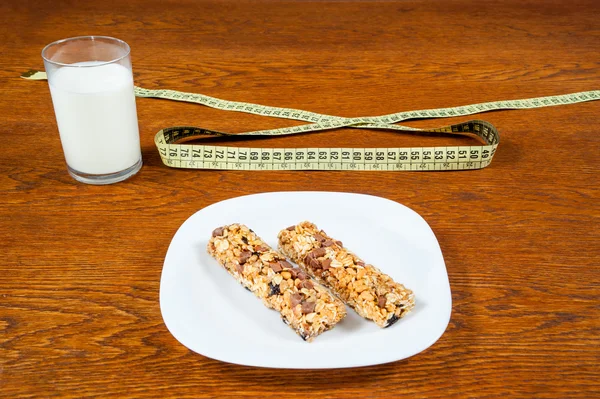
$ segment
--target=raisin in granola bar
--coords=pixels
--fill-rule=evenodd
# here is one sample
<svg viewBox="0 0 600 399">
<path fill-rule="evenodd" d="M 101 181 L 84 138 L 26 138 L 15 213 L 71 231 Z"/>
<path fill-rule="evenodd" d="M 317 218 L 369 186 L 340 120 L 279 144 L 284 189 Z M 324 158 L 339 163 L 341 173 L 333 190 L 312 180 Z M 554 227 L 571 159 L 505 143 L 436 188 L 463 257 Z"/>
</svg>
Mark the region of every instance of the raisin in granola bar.
<svg viewBox="0 0 600 399">
<path fill-rule="evenodd" d="M 360 315 L 365 318 L 373 321 L 381 327 L 389 327 L 401 318 L 414 307 L 414 297 L 413 292 L 395 281 L 390 277 L 371 265 L 367 264 L 354 254 L 344 248 L 342 242 L 335 240 L 311 222 L 303 222 L 295 226 L 291 226 L 279 233 L 279 248 L 283 254 L 287 256 L 318 281 L 329 288 Z"/>
<path fill-rule="evenodd" d="M 287 324 L 301 337 L 307 341 L 330 329 L 346 315 L 345 305 L 326 289 L 308 276 L 305 272 L 289 263 L 284 256 L 271 248 L 246 226 L 241 224 L 233 224 L 214 229 L 208 244 L 207 250 L 232 276 L 262 300 L 265 305 L 280 312 L 283 321 Z"/>
</svg>

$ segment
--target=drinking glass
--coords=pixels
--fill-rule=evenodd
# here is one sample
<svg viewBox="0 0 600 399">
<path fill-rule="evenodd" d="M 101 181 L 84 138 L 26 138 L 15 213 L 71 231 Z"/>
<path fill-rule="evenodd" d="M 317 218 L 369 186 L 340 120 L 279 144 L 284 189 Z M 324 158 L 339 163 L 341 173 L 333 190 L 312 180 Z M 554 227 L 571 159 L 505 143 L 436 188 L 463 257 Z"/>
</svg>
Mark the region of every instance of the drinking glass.
<svg viewBox="0 0 600 399">
<path fill-rule="evenodd" d="M 103 36 L 82 36 L 56 41 L 46 46 L 42 52 L 62 146 L 69 174 L 78 181 L 90 184 L 109 184 L 124 180 L 134 175 L 141 169 L 142 163 L 132 70 L 129 45 L 122 40 Z"/>
</svg>

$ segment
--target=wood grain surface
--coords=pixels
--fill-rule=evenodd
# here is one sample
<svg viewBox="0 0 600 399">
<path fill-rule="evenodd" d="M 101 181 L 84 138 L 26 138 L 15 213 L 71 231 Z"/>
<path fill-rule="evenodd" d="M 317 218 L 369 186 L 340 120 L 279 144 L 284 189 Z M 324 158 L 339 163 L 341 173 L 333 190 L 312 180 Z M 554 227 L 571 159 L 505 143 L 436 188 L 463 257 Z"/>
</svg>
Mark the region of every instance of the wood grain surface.
<svg viewBox="0 0 600 399">
<path fill-rule="evenodd" d="M 67 173 L 47 83 L 20 80 L 22 71 L 43 68 L 40 52 L 45 45 L 61 38 L 90 34 L 115 36 L 130 43 L 136 84 L 148 88 L 170 88 L 237 100 L 346 116 L 362 116 L 600 89 L 600 2 L 593 0 L 270 1 L 112 0 L 83 2 L 7 0 L 0 4 L 0 133 L 3 140 L 0 163 L 0 398 L 51 397 L 310 398 L 587 398 L 600 397 L 600 248 L 598 178 L 600 155 L 600 102 L 530 110 L 493 112 L 480 116 L 500 128 L 501 142 L 491 167 L 476 171 L 434 173 L 346 172 L 261 172 L 176 170 L 163 166 L 153 145 L 153 134 L 166 126 L 189 125 L 234 132 L 295 124 L 287 121 L 223 112 L 195 105 L 151 99 L 137 99 L 144 165 L 138 175 L 122 183 L 100 187 L 77 183 Z M 159 284 L 164 257 L 173 234 L 190 215 L 211 203 L 241 195 L 284 190 L 344 191 L 377 195 L 405 204 L 423 216 L 437 236 L 446 261 L 452 292 L 452 318 L 444 335 L 432 347 L 409 359 L 368 368 L 294 371 L 237 366 L 205 358 L 180 345 L 164 326 L 159 307 Z M 330 132 L 252 142 L 258 146 L 395 146 L 436 145 L 449 139 L 382 132 L 343 129 Z M 436 126 L 457 120 L 412 122 L 413 126 Z"/>
</svg>

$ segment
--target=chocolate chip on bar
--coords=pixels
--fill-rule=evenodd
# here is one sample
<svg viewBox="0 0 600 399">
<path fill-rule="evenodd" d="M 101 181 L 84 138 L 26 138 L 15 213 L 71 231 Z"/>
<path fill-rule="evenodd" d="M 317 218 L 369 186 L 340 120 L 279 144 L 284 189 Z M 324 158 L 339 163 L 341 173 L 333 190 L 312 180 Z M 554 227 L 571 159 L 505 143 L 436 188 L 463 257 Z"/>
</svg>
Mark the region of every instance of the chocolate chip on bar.
<svg viewBox="0 0 600 399">
<path fill-rule="evenodd" d="M 282 267 L 280 262 L 278 261 L 273 262 L 269 263 L 269 265 L 274 272 L 279 272 L 283 270 L 283 267 Z"/>
<path fill-rule="evenodd" d="M 377 297 L 377 303 L 380 308 L 384 308 L 387 301 L 386 297 L 383 295 Z"/>
<path fill-rule="evenodd" d="M 301 310 L 303 314 L 307 314 L 312 313 L 315 311 L 316 304 L 315 302 L 303 301 L 301 304 Z"/>
<path fill-rule="evenodd" d="M 222 236 L 224 231 L 224 228 L 222 227 L 220 227 L 213 230 L 212 235 L 212 237 Z"/>
<path fill-rule="evenodd" d="M 305 261 L 309 266 L 316 269 L 321 267 L 321 265 L 320 261 L 309 254 L 307 257 Z"/>
<path fill-rule="evenodd" d="M 293 308 L 295 307 L 302 302 L 303 296 L 302 298 L 302 294 L 298 293 L 295 293 L 290 296 L 291 306 Z"/>
<path fill-rule="evenodd" d="M 304 272 L 305 271 L 299 270 L 297 274 L 297 278 L 300 280 L 306 280 L 308 279 L 308 275 Z"/>
<path fill-rule="evenodd" d="M 326 250 L 323 248 L 315 248 L 311 253 L 314 258 L 316 258 L 324 256 L 326 254 Z"/>
<path fill-rule="evenodd" d="M 304 280 L 306 281 L 301 281 L 299 285 L 300 288 L 312 289 L 314 287 L 313 282 L 309 280 Z"/>
<path fill-rule="evenodd" d="M 269 247 L 268 247 L 264 245 L 257 245 L 259 246 L 255 247 L 255 251 L 259 253 L 263 253 L 269 251 Z"/>
<path fill-rule="evenodd" d="M 239 263 L 242 265 L 246 263 L 248 259 L 252 256 L 253 253 L 251 251 L 245 250 L 240 253 Z"/>
<path fill-rule="evenodd" d="M 326 238 L 320 234 L 316 233 L 318 234 L 313 235 L 314 239 L 318 242 L 320 242 L 322 243 L 326 241 Z"/>
</svg>

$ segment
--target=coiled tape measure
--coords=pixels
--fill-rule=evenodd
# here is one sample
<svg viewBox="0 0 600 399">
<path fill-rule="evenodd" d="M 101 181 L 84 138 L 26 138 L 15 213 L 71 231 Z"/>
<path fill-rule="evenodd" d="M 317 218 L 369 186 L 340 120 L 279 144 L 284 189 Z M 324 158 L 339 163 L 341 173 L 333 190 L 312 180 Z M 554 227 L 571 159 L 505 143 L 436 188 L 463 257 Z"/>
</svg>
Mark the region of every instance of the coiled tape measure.
<svg viewBox="0 0 600 399">
<path fill-rule="evenodd" d="M 135 87 L 136 97 L 156 98 L 195 103 L 218 109 L 309 122 L 298 126 L 232 134 L 194 127 L 171 127 L 160 130 L 155 136 L 155 142 L 163 162 L 167 166 L 177 168 L 233 170 L 370 170 L 393 171 L 431 171 L 480 169 L 490 165 L 499 143 L 499 131 L 490 123 L 480 120 L 474 120 L 433 129 L 420 129 L 396 124 L 411 119 L 427 119 L 463 116 L 497 110 L 528 109 L 600 100 L 600 90 L 581 92 L 563 95 L 516 100 L 491 102 L 447 108 L 410 111 L 372 117 L 346 118 L 293 109 L 266 106 L 248 103 L 229 101 L 194 93 L 187 93 L 171 90 L 151 90 Z M 212 136 L 231 137 L 257 136 L 270 137 L 324 131 L 343 127 L 354 128 L 397 130 L 407 132 L 433 133 L 468 136 L 478 139 L 483 145 L 463 146 L 390 148 L 259 148 L 215 145 L 185 144 L 180 142 Z M 30 71 L 20 76 L 27 79 L 46 80 L 46 73 L 37 71 Z"/>
</svg>

